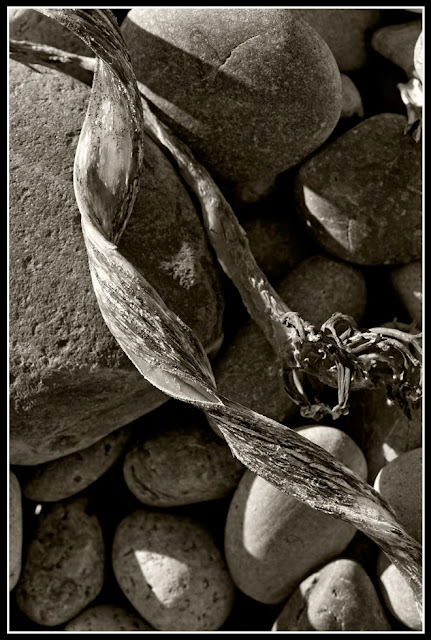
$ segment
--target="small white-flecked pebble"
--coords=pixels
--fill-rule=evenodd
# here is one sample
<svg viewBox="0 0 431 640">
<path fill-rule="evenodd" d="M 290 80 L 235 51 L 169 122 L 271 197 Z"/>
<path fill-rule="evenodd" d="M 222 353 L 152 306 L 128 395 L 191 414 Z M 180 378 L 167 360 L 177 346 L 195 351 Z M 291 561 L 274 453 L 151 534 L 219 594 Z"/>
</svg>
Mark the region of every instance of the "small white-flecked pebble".
<svg viewBox="0 0 431 640">
<path fill-rule="evenodd" d="M 275 604 L 283 602 L 309 573 L 339 554 L 343 552 L 356 533 L 356 529 L 344 522 L 312 508 L 276 488 L 268 482 L 250 471 L 246 471 L 241 480 L 233 497 L 228 513 L 225 531 L 225 553 L 230 573 L 237 587 L 251 598 L 267 604 Z M 352 439 L 341 431 L 332 427 L 317 425 L 299 429 L 300 434 L 326 450 L 365 480 L 367 473 L 367 467 L 364 455 Z"/>
<path fill-rule="evenodd" d="M 391 283 L 402 304 L 405 308 L 412 320 L 415 320 L 418 328 L 422 329 L 422 261 L 414 261 L 391 271 Z"/>
<path fill-rule="evenodd" d="M 117 459 L 124 449 L 131 435 L 131 427 L 129 426 L 118 429 L 89 447 L 49 462 L 23 469 L 23 479 L 22 490 L 25 497 L 35 501 L 46 502 L 52 502 L 68 498 L 85 489 L 99 478 Z"/>
<path fill-rule="evenodd" d="M 394 617 L 407 627 L 413 630 L 421 630 L 422 626 L 421 619 L 413 593 L 406 581 L 397 568 L 387 557 L 383 552 L 380 551 L 377 562 L 377 575 L 379 582 L 380 592 L 385 604 Z"/>
<path fill-rule="evenodd" d="M 422 449 L 421 447 L 402 454 L 383 467 L 375 478 L 374 487 L 385 499 L 394 510 L 398 521 L 414 539 L 420 542 L 422 538 Z"/>
<path fill-rule="evenodd" d="M 389 631 L 390 627 L 371 579 L 361 565 L 356 561 L 342 558 L 325 565 L 322 569 L 305 579 L 294 592 L 285 605 L 274 624 L 272 631 Z"/>
<path fill-rule="evenodd" d="M 198 522 L 182 516 L 141 509 L 127 516 L 120 523 L 115 533 L 112 554 L 114 574 L 121 589 L 139 614 L 157 630 L 168 631 L 213 631 L 219 629 L 231 611 L 234 597 L 234 587 L 221 552 L 217 547 L 210 533 Z"/>
<path fill-rule="evenodd" d="M 103 604 L 88 608 L 71 621 L 65 626 L 64 631 L 115 631 L 119 632 L 140 631 L 150 631 L 154 629 L 135 613 L 113 604 Z"/>
<path fill-rule="evenodd" d="M 16 600 L 19 608 L 31 620 L 41 625 L 49 627 L 63 624 L 81 612 L 101 591 L 104 580 L 104 545 L 101 528 L 97 517 L 86 512 L 88 501 L 82 497 L 67 501 L 55 503 L 42 512 L 35 532 L 26 549 L 26 558 L 17 587 Z"/>
<path fill-rule="evenodd" d="M 356 86 L 350 77 L 345 74 L 341 74 L 342 94 L 342 104 L 340 118 L 350 118 L 355 117 L 360 118 L 364 118 L 364 110 L 361 96 Z"/>
<path fill-rule="evenodd" d="M 22 498 L 20 484 L 14 472 L 10 470 L 9 479 L 9 589 L 12 590 L 17 584 L 21 569 L 22 543 L 23 536 L 22 521 Z"/>
</svg>

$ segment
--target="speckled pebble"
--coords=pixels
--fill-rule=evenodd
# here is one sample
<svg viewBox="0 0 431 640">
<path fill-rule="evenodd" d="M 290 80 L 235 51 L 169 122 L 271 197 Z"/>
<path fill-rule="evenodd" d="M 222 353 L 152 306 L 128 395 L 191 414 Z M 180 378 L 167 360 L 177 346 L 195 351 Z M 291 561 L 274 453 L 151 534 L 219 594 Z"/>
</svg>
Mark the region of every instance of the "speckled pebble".
<svg viewBox="0 0 431 640">
<path fill-rule="evenodd" d="M 422 249 L 422 168 L 421 145 L 416 143 L 411 136 L 405 135 L 406 117 L 395 113 L 381 113 L 363 121 L 331 142 L 304 163 L 298 172 L 295 188 L 299 214 L 314 240 L 331 254 L 347 261 L 364 265 L 405 264 L 421 257 Z"/>
<path fill-rule="evenodd" d="M 134 612 L 113 604 L 102 604 L 96 606 L 90 607 L 84 611 L 66 625 L 64 631 L 74 632 L 103 631 L 121 632 L 144 631 L 153 631 L 153 628 Z"/>
<path fill-rule="evenodd" d="M 379 584 L 379 588 L 381 596 L 387 608 L 397 620 L 410 629 L 417 631 L 422 629 L 421 617 L 419 613 L 413 593 L 408 584 L 395 565 L 389 560 L 382 550 L 379 554 L 377 562 L 377 576 Z"/>
<path fill-rule="evenodd" d="M 392 286 L 396 292 L 402 304 L 412 320 L 415 320 L 418 328 L 422 329 L 422 301 L 423 297 L 422 282 L 422 261 L 415 261 L 392 270 L 390 275 Z"/>
<path fill-rule="evenodd" d="M 230 504 L 225 529 L 225 554 L 231 576 L 238 588 L 253 599 L 266 604 L 275 604 L 284 602 L 304 578 L 323 564 L 343 552 L 356 533 L 356 529 L 349 524 L 310 507 L 278 489 L 262 478 L 247 470 L 241 480 Z M 319 425 L 299 428 L 300 434 L 326 450 L 365 480 L 367 471 L 364 455 L 351 438 L 336 428 Z"/>
<path fill-rule="evenodd" d="M 342 90 L 342 104 L 340 118 L 345 119 L 353 118 L 355 117 L 361 119 L 364 117 L 364 109 L 362 99 L 358 89 L 352 79 L 347 74 L 341 74 Z"/>
<path fill-rule="evenodd" d="M 245 468 L 232 454 L 227 444 L 211 430 L 202 411 L 178 403 L 170 404 L 170 411 L 164 408 L 158 411 L 158 416 L 146 430 L 144 435 L 130 449 L 124 458 L 123 471 L 126 483 L 133 495 L 143 504 L 160 507 L 176 506 L 224 498 L 228 496 L 234 491 Z"/>
<path fill-rule="evenodd" d="M 97 517 L 87 512 L 88 502 L 85 498 L 74 499 L 57 503 L 41 510 L 35 532 L 27 544 L 25 561 L 17 587 L 16 598 L 18 606 L 27 617 L 38 624 L 49 627 L 63 624 L 81 612 L 99 593 L 103 587 L 105 552 L 101 528 Z"/>
<path fill-rule="evenodd" d="M 422 28 L 421 20 L 418 20 L 404 24 L 390 25 L 377 30 L 372 37 L 371 42 L 373 49 L 405 71 L 407 78 L 413 77 L 414 65 L 414 49 Z"/>
<path fill-rule="evenodd" d="M 422 538 L 422 458 L 423 454 L 422 447 L 401 454 L 381 469 L 374 482 L 374 487 L 386 500 L 394 510 L 398 521 L 412 537 L 420 542 Z"/>
<path fill-rule="evenodd" d="M 22 552 L 23 530 L 22 503 L 22 495 L 19 481 L 14 472 L 10 470 L 9 475 L 9 590 L 13 590 L 18 581 L 21 572 Z"/>
<path fill-rule="evenodd" d="M 324 567 L 304 580 L 295 591 L 286 603 L 273 626 L 272 631 L 387 631 L 391 629 L 371 579 L 361 565 L 350 559 L 338 559 L 324 566 Z"/>
<path fill-rule="evenodd" d="M 112 466 L 124 450 L 132 432 L 130 425 L 117 430 L 98 441 L 90 447 L 47 463 L 31 467 L 21 468 L 22 474 L 22 490 L 25 497 L 34 501 L 47 502 L 52 502 L 68 498 L 83 490 L 97 480 L 108 468 Z"/>
<path fill-rule="evenodd" d="M 141 509 L 127 516 L 118 525 L 113 542 L 112 559 L 115 576 L 120 587 L 138 613 L 156 629 L 163 631 L 214 631 L 220 628 L 231 611 L 234 598 L 234 588 L 223 557 L 212 536 L 202 525 L 190 518 L 163 512 L 155 512 Z"/>
</svg>

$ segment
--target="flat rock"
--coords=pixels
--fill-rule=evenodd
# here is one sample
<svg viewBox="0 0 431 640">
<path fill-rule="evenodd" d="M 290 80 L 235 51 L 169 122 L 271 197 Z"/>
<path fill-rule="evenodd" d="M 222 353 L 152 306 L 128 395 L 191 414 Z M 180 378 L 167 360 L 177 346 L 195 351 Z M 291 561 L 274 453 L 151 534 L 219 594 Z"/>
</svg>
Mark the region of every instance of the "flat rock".
<svg viewBox="0 0 431 640">
<path fill-rule="evenodd" d="M 220 628 L 231 611 L 234 597 L 234 588 L 222 554 L 208 530 L 193 519 L 165 512 L 158 512 L 141 509 L 125 517 L 119 524 L 115 533 L 112 552 L 113 569 L 119 586 L 139 614 L 156 629 L 162 631 L 214 631 Z"/>
<path fill-rule="evenodd" d="M 380 28 L 373 34 L 371 42 L 373 49 L 396 65 L 403 69 L 409 79 L 412 77 L 415 68 L 414 63 L 414 51 L 416 43 L 422 30 L 422 20 L 418 20 L 404 24 L 391 25 Z"/>
<path fill-rule="evenodd" d="M 102 532 L 97 516 L 87 513 L 88 501 L 84 498 L 56 503 L 43 511 L 38 517 L 37 528 L 27 544 L 25 561 L 17 587 L 16 600 L 19 608 L 29 619 L 43 626 L 51 627 L 63 624 L 78 614 L 94 600 L 101 590 L 104 582 L 104 572 L 105 552 Z"/>
<path fill-rule="evenodd" d="M 298 172 L 296 183 L 296 195 L 299 214 L 306 224 L 313 239 L 332 255 L 354 263 L 365 265 L 405 264 L 421 257 L 422 207 L 422 170 L 421 147 L 409 135 L 405 135 L 406 118 L 398 114 L 385 113 L 368 118 L 327 145 L 304 163 Z"/>
<path fill-rule="evenodd" d="M 145 433 L 129 450 L 124 459 L 123 468 L 124 478 L 130 490 L 139 501 L 149 506 L 166 507 L 190 504 L 224 498 L 233 493 L 245 468 L 232 454 L 227 444 L 211 430 L 202 411 L 175 402 L 167 412 L 167 406 L 159 410 L 153 420 L 153 424 L 147 427 Z"/>
<path fill-rule="evenodd" d="M 9 590 L 13 590 L 18 581 L 21 572 L 22 554 L 23 528 L 22 505 L 22 494 L 19 481 L 14 472 L 10 470 L 9 475 Z"/>
<path fill-rule="evenodd" d="M 284 602 L 307 575 L 331 559 L 342 553 L 354 537 L 356 529 L 345 522 L 334 518 L 299 501 L 289 494 L 279 490 L 262 478 L 247 470 L 240 481 L 229 508 L 225 530 L 225 554 L 230 573 L 237 587 L 249 597 L 266 604 L 276 604 Z M 322 447 L 364 479 L 367 473 L 364 455 L 350 437 L 337 429 L 321 425 L 299 428 L 301 435 Z"/>
<path fill-rule="evenodd" d="M 422 261 L 415 261 L 392 270 L 390 276 L 392 286 L 396 292 L 402 304 L 406 310 L 410 318 L 415 321 L 419 330 L 422 329 L 422 302 L 423 298 L 422 275 Z"/>
<path fill-rule="evenodd" d="M 369 56 L 369 48 L 368 41 L 370 33 L 380 21 L 383 12 L 378 9 L 345 9 L 333 8 L 331 9 L 295 9 L 294 11 L 316 29 L 329 46 L 341 71 L 346 72 L 361 69 L 366 63 Z"/>
<path fill-rule="evenodd" d="M 380 593 L 383 601 L 392 615 L 404 625 L 410 629 L 417 631 L 422 629 L 421 617 L 419 613 L 413 593 L 408 584 L 395 565 L 389 560 L 382 550 L 379 554 L 377 562 L 377 575 Z"/>
<path fill-rule="evenodd" d="M 89 486 L 103 475 L 115 462 L 124 451 L 132 433 L 131 427 L 127 426 L 118 429 L 99 440 L 87 448 L 49 462 L 29 467 L 21 467 L 22 489 L 24 496 L 28 499 L 40 502 L 53 502 L 71 497 Z"/>
<path fill-rule="evenodd" d="M 422 447 L 401 454 L 381 469 L 374 482 L 374 487 L 384 498 L 394 510 L 397 520 L 413 538 L 420 542 L 422 541 L 422 486 L 423 482 L 422 467 L 422 458 L 423 454 Z"/>
<path fill-rule="evenodd" d="M 134 612 L 113 604 L 98 604 L 100 605 L 90 607 L 78 615 L 65 626 L 64 631 L 77 632 L 100 632 L 104 631 L 113 632 L 151 631 L 155 630 L 139 616 Z"/>
<path fill-rule="evenodd" d="M 342 558 L 327 564 L 321 569 L 304 580 L 295 591 L 284 606 L 273 627 L 272 631 L 387 631 L 391 629 L 385 615 L 377 593 L 371 579 L 359 563 L 352 560 Z"/>
<path fill-rule="evenodd" d="M 167 396 L 144 380 L 118 345 L 104 323 L 93 291 L 72 180 L 75 151 L 89 96 L 89 88 L 65 75 L 41 67 L 33 70 L 11 60 L 10 71 L 10 283 L 11 424 L 10 455 L 12 464 L 34 465 L 49 461 L 87 447 L 117 428 L 127 424 L 166 401 Z M 198 335 L 208 352 L 213 353 L 221 343 L 223 305 L 220 270 L 208 248 L 198 215 L 183 184 L 167 158 L 149 139 L 145 137 L 145 160 L 140 193 L 128 226 L 120 242 L 120 247 L 149 280 L 168 304 Z"/>
<path fill-rule="evenodd" d="M 121 27 L 138 78 L 145 86 L 145 93 L 158 109 L 160 116 L 190 148 L 227 194 L 235 200 L 250 202 L 258 200 L 272 188 L 276 176 L 301 161 L 327 139 L 338 121 L 341 103 L 341 84 L 337 65 L 327 45 L 315 30 L 287 9 L 141 7 L 131 9 Z"/>
</svg>

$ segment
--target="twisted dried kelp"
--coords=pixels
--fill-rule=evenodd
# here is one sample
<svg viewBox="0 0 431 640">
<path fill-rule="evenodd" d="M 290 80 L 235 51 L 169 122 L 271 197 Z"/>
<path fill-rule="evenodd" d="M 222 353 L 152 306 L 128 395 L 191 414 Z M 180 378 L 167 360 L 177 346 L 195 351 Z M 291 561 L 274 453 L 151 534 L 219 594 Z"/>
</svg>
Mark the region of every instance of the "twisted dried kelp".
<svg viewBox="0 0 431 640">
<path fill-rule="evenodd" d="M 44 10 L 80 36 L 101 59 L 96 70 L 89 107 L 77 151 L 75 167 L 75 186 L 95 292 L 105 321 L 123 349 L 146 378 L 171 396 L 193 404 L 206 412 L 222 431 L 232 451 L 244 464 L 280 489 L 286 491 L 315 508 L 346 521 L 365 532 L 379 544 L 407 579 L 420 603 L 421 597 L 421 548 L 397 522 L 391 509 L 373 489 L 322 449 L 288 428 L 229 400 L 217 392 L 208 358 L 194 333 L 171 312 L 141 274 L 118 251 L 117 244 L 132 209 L 139 175 L 143 124 L 138 102 L 136 86 L 125 46 L 108 11 Z M 343 342 L 348 341 L 363 354 L 374 346 L 368 337 L 357 336 L 354 329 L 344 325 L 340 335 L 338 321 L 346 323 L 346 318 L 338 316 L 310 340 L 305 340 L 309 357 L 323 358 L 313 353 L 313 345 L 320 339 L 324 347 L 323 355 L 331 361 L 333 345 L 339 348 L 327 380 L 347 388 L 353 378 L 343 370 Z M 256 301 L 259 316 L 269 311 L 272 328 L 266 332 L 278 348 L 279 324 L 289 329 L 289 336 L 298 334 L 303 341 L 312 328 L 291 312 L 278 307 L 278 296 L 273 298 L 269 283 L 251 281 L 251 308 Z M 213 181 L 204 181 L 198 184 L 206 206 L 218 206 L 219 197 Z M 282 354 L 295 366 L 298 349 L 292 349 L 292 341 Z M 222 261 L 231 276 L 229 250 Z M 119 155 L 110 162 L 106 150 L 116 149 Z M 283 323 L 273 322 L 283 312 Z M 232 237 L 242 233 L 239 225 Z M 385 338 L 377 334 L 376 345 Z"/>
</svg>

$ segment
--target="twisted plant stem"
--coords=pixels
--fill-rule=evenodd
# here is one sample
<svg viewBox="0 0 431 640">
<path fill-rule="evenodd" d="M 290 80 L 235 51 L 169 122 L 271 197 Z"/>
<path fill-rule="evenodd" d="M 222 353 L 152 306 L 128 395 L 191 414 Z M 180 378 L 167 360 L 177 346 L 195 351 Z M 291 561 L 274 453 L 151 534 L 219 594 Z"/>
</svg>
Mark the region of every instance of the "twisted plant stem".
<svg viewBox="0 0 431 640">
<path fill-rule="evenodd" d="M 246 466 L 282 491 L 287 492 L 312 507 L 347 522 L 364 532 L 378 544 L 398 568 L 414 592 L 419 609 L 421 605 L 421 547 L 398 523 L 392 510 L 376 491 L 328 453 L 296 432 L 230 400 L 218 393 L 208 358 L 197 337 L 166 305 L 144 276 L 119 251 L 117 245 L 132 210 L 141 168 L 142 148 L 143 114 L 138 105 L 136 84 L 125 45 L 108 10 L 42 10 L 46 15 L 54 17 L 82 38 L 102 61 L 97 65 L 89 105 L 76 154 L 74 177 L 75 192 L 80 211 L 94 290 L 105 322 L 122 348 L 144 377 L 164 392 L 203 410 L 219 427 L 234 455 Z M 370 348 L 375 350 L 384 339 L 397 340 L 374 334 L 374 342 L 344 325 L 341 334 L 337 322 L 346 322 L 342 315 L 322 328 L 322 334 L 311 334 L 312 328 L 284 306 L 265 279 L 250 282 L 250 309 L 256 306 L 258 317 L 269 315 L 268 324 L 264 323 L 267 336 L 278 348 L 282 328 L 289 337 L 290 363 L 298 357 L 295 335 L 299 334 L 312 351 L 313 340 L 319 347 L 335 343 L 341 353 L 346 340 L 360 355 Z M 227 228 L 217 222 L 218 206 L 226 207 L 215 186 L 205 176 L 199 192 L 210 212 L 215 211 L 214 228 L 230 238 L 229 208 Z M 238 256 L 249 252 L 241 228 L 235 225 L 229 247 L 239 234 L 242 238 Z M 232 276 L 232 256 L 229 251 L 220 258 L 228 273 Z M 99 162 L 114 146 L 119 154 L 110 163 Z M 343 379 L 343 370 L 339 366 L 336 377 Z M 157 120 L 145 123 L 152 130 Z M 144 102 L 145 116 L 151 115 Z M 346 387 L 352 378 L 344 376 Z M 117 119 L 113 128 L 113 113 Z"/>
</svg>

